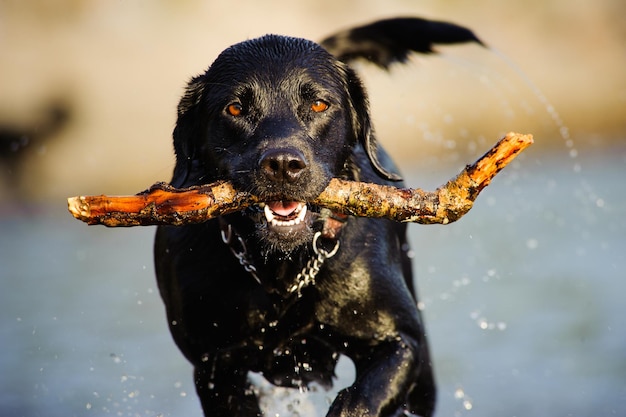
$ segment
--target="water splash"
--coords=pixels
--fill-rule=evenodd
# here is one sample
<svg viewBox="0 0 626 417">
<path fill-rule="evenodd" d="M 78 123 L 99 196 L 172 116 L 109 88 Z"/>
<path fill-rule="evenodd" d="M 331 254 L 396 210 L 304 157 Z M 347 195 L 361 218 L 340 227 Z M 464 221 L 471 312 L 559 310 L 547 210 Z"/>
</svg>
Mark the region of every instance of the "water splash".
<svg viewBox="0 0 626 417">
<path fill-rule="evenodd" d="M 477 325 L 481 330 L 492 330 L 505 331 L 508 326 L 506 322 L 502 321 L 497 321 L 489 320 L 482 314 L 481 310 L 475 310 L 470 313 L 470 317 Z"/>
<path fill-rule="evenodd" d="M 490 47 L 489 49 L 512 70 L 513 70 L 520 79 L 528 87 L 543 106 L 552 119 L 554 123 L 557 127 L 561 136 L 565 140 L 567 148 L 573 148 L 573 142 L 570 136 L 569 129 L 565 124 L 556 109 L 541 90 L 526 74 L 517 64 L 501 51 L 496 48 Z"/>
<path fill-rule="evenodd" d="M 560 136 L 563 140 L 565 146 L 568 150 L 569 157 L 575 160 L 578 156 L 578 150 L 576 149 L 574 141 L 570 134 L 569 129 L 554 106 L 539 87 L 533 81 L 517 64 L 501 51 L 490 46 L 490 50 L 516 74 L 519 78 L 529 89 L 543 106 L 557 128 Z M 581 171 L 580 164 L 575 163 L 572 170 L 577 173 Z"/>
<path fill-rule="evenodd" d="M 454 393 L 454 396 L 455 400 L 460 401 L 463 409 L 464 411 L 468 411 L 472 410 L 473 406 L 473 400 L 466 393 L 462 387 L 457 387 L 457 388 Z M 460 416 L 461 414 L 459 411 L 454 414 Z"/>
<path fill-rule="evenodd" d="M 569 127 L 565 123 L 559 113 L 554 106 L 543 92 L 531 78 L 522 70 L 518 64 L 511 59 L 503 52 L 489 45 L 488 50 L 509 69 L 515 74 L 515 78 L 521 82 L 528 89 L 541 105 L 551 120 L 563 142 L 570 158 L 576 159 L 579 153 L 571 136 Z M 482 65 L 474 61 L 456 56 L 445 55 L 445 58 L 459 64 L 465 68 L 471 68 L 474 74 L 482 84 L 489 88 L 491 93 L 495 95 L 500 104 L 499 105 L 503 112 L 512 117 L 515 113 L 514 107 L 503 92 L 503 86 L 508 87 L 509 90 L 514 90 L 513 80 L 487 65 Z M 532 107 L 529 103 L 523 102 L 518 105 L 526 109 L 527 113 L 532 113 Z M 576 173 L 580 171 L 580 165 L 575 163 L 573 169 Z"/>
</svg>

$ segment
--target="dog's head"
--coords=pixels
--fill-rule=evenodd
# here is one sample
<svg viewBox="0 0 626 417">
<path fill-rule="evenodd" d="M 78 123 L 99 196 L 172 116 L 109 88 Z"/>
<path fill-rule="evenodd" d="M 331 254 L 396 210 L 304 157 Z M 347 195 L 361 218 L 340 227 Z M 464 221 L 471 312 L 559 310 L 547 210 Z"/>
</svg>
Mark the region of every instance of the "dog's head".
<svg viewBox="0 0 626 417">
<path fill-rule="evenodd" d="M 394 179 L 394 175 L 384 170 L 376 158 L 376 145 L 372 136 L 366 95 L 361 83 L 353 71 L 316 43 L 302 39 L 270 35 L 233 45 L 221 53 L 206 73 L 192 79 L 178 107 L 178 120 L 173 134 L 177 161 L 172 184 L 179 187 L 222 180 L 230 181 L 236 187 L 258 196 L 264 203 L 257 208 L 258 215 L 250 215 L 257 221 L 260 234 L 269 246 L 287 252 L 312 239 L 311 225 L 315 217 L 307 203 L 319 195 L 333 177 L 350 177 L 351 154 L 356 146 L 362 146 L 374 169 L 384 178 Z"/>
</svg>

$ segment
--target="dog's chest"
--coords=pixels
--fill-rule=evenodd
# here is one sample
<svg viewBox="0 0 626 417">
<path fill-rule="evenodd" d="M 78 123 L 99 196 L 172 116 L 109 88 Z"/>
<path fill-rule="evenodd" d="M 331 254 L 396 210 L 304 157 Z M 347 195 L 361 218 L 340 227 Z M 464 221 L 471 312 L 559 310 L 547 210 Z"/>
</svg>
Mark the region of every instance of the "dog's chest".
<svg viewBox="0 0 626 417">
<path fill-rule="evenodd" d="M 304 336 L 313 329 L 315 321 L 315 304 L 307 297 L 299 297 L 295 296 L 284 298 L 278 295 L 272 296 L 266 294 L 261 297 L 256 297 L 247 314 L 246 323 L 249 330 L 250 342 L 261 349 L 270 348 L 275 349 L 286 343 L 290 343 L 295 339 Z"/>
<path fill-rule="evenodd" d="M 284 300 L 270 309 L 261 309 L 253 308 L 249 310 L 248 324 L 250 330 L 248 343 L 255 353 L 250 358 L 254 358 L 251 364 L 252 370 L 260 372 L 272 383 L 281 386 L 300 387 L 314 381 L 324 386 L 330 386 L 334 368 L 338 355 L 337 349 L 331 347 L 330 341 L 325 338 L 321 332 L 324 327 L 315 320 L 314 303 L 304 295 L 296 300 Z"/>
</svg>

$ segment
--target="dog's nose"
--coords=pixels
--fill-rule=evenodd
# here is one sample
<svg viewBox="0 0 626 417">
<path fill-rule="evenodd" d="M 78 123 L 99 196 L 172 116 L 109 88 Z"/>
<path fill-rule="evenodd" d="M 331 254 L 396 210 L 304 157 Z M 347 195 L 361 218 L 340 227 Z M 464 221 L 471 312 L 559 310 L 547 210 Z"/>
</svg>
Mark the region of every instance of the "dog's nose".
<svg viewBox="0 0 626 417">
<path fill-rule="evenodd" d="M 264 152 L 261 157 L 259 164 L 262 171 L 268 178 L 274 181 L 279 182 L 285 181 L 290 182 L 294 182 L 300 176 L 307 166 L 307 161 L 301 152 L 296 149 L 289 148 L 283 149 L 271 149 Z"/>
</svg>

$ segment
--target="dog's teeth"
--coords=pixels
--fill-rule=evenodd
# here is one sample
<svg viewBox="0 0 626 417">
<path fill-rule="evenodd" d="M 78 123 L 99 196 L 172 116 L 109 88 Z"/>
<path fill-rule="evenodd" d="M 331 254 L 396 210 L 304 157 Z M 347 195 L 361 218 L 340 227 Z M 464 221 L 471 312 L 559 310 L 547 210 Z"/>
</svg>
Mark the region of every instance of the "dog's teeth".
<svg viewBox="0 0 626 417">
<path fill-rule="evenodd" d="M 264 205 L 264 213 L 268 223 L 273 223 L 275 220 L 274 214 L 273 213 L 269 207 L 270 206 Z"/>
<path fill-rule="evenodd" d="M 298 223 L 304 220 L 305 217 L 307 212 L 307 205 L 305 204 L 301 204 L 301 207 L 298 209 L 300 210 L 298 214 L 297 219 Z"/>
<path fill-rule="evenodd" d="M 287 227 L 297 225 L 304 221 L 307 211 L 307 206 L 303 203 L 299 203 L 298 207 L 293 212 L 296 213 L 296 218 L 289 220 L 281 220 L 277 219 L 275 213 L 271 210 L 267 204 L 260 205 L 263 209 L 267 222 L 273 226 L 280 226 Z"/>
</svg>

